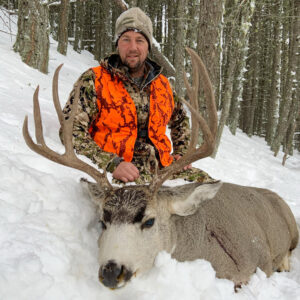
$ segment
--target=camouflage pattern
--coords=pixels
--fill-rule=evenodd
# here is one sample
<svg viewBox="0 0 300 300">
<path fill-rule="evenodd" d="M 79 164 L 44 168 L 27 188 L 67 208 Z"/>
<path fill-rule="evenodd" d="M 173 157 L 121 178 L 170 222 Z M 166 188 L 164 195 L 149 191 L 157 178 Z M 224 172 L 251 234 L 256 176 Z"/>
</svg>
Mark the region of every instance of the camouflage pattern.
<svg viewBox="0 0 300 300">
<path fill-rule="evenodd" d="M 118 155 L 102 151 L 92 138 L 88 130 L 95 120 L 99 113 L 97 103 L 97 96 L 95 88 L 95 75 L 91 68 L 81 75 L 75 85 L 80 86 L 80 98 L 78 108 L 74 119 L 73 134 L 73 144 L 77 153 L 86 156 L 101 169 L 110 166 L 109 171 L 113 173 L 114 167 L 111 168 L 113 160 Z M 129 76 L 127 67 L 122 65 L 116 58 L 116 55 L 112 55 L 116 61 L 114 66 L 110 63 L 108 58 L 101 62 L 101 66 L 105 67 L 111 73 L 112 77 L 117 76 L 122 79 L 124 86 L 135 103 L 138 117 L 138 125 L 139 131 L 148 129 L 148 125 L 150 90 L 150 82 L 154 79 L 153 74 L 160 75 L 161 68 L 153 62 L 147 59 L 146 70 L 144 78 L 140 80 L 140 83 L 136 82 Z M 173 154 L 183 155 L 186 151 L 190 138 L 190 133 L 189 120 L 179 98 L 174 94 L 175 107 L 172 116 L 168 125 L 173 146 Z M 139 169 L 140 175 L 136 183 L 141 184 L 151 181 L 155 167 L 155 157 L 158 158 L 158 153 L 147 136 L 145 137 L 138 137 L 135 145 L 132 163 Z M 182 178 L 189 181 L 208 181 L 212 180 L 208 174 L 201 170 L 193 168 L 189 170 L 181 172 L 172 176 L 172 179 L 178 178 Z M 63 110 L 66 120 L 71 110 L 74 99 L 75 89 L 73 89 Z M 62 131 L 60 129 L 60 136 L 63 143 Z M 120 181 L 114 180 L 115 183 L 121 183 Z"/>
</svg>

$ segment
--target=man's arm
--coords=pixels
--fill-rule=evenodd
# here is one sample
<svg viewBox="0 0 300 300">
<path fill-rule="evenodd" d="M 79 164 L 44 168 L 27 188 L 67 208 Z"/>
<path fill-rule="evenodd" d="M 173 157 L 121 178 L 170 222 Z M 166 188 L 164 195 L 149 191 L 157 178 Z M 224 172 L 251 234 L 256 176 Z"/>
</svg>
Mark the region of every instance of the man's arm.
<svg viewBox="0 0 300 300">
<path fill-rule="evenodd" d="M 190 134 L 191 134 L 190 130 L 189 119 L 183 106 L 183 104 L 179 97 L 174 93 L 174 104 L 175 102 L 174 110 L 168 125 L 171 131 L 171 137 L 173 145 L 173 154 L 181 156 L 186 153 L 190 140 Z"/>
<path fill-rule="evenodd" d="M 100 168 L 105 168 L 109 162 L 111 162 L 117 155 L 103 151 L 95 142 L 89 133 L 89 129 L 92 123 L 96 118 L 98 114 L 97 97 L 94 84 L 95 76 L 94 72 L 90 69 L 81 75 L 76 84 L 80 86 L 80 93 L 77 111 L 74 119 L 73 130 L 73 145 L 77 153 L 87 157 Z M 64 117 L 67 119 L 71 111 L 75 93 L 74 87 L 71 92 L 68 100 L 63 110 Z M 62 129 L 60 130 L 60 137 L 63 143 Z M 111 173 L 114 169 L 114 167 L 111 163 Z"/>
</svg>

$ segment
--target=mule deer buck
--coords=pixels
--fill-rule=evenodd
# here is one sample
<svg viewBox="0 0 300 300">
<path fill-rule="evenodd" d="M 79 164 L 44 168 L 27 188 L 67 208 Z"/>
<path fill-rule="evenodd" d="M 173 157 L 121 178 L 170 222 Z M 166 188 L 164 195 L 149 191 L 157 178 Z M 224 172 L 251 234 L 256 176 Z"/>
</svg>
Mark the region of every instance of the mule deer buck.
<svg viewBox="0 0 300 300">
<path fill-rule="evenodd" d="M 106 287 L 115 288 L 124 286 L 133 275 L 141 273 L 151 268 L 158 253 L 164 249 L 179 261 L 193 260 L 200 258 L 210 261 L 218 277 L 230 279 L 237 285 L 247 282 L 258 267 L 269 276 L 275 271 L 289 270 L 289 254 L 298 244 L 298 231 L 294 217 L 289 207 L 277 194 L 265 189 L 218 182 L 205 184 L 195 182 L 176 187 L 163 186 L 164 182 L 173 174 L 192 162 L 210 155 L 213 151 L 217 125 L 217 115 L 212 87 L 206 69 L 198 55 L 190 49 L 186 49 L 191 56 L 193 69 L 193 83 L 192 87 L 185 76 L 185 83 L 190 101 L 188 105 L 191 111 L 193 135 L 187 154 L 168 167 L 161 169 L 156 168 L 155 176 L 149 185 L 116 187 L 111 185 L 105 174 L 81 160 L 75 155 L 72 143 L 72 129 L 79 96 L 79 86 L 75 87 L 75 101 L 69 120 L 64 120 L 58 97 L 58 76 L 61 66 L 56 70 L 53 80 L 53 100 L 63 131 L 66 153 L 61 155 L 47 147 L 43 135 L 37 88 L 33 98 L 34 102 L 34 117 L 37 143 L 34 143 L 28 132 L 28 119 L 24 119 L 23 134 L 27 145 L 35 152 L 55 162 L 83 171 L 92 177 L 96 183 L 83 180 L 89 191 L 91 197 L 97 206 L 103 227 L 99 240 L 99 279 Z M 197 99 L 200 75 L 202 79 L 209 114 L 207 123 L 198 112 Z M 196 149 L 199 126 L 203 132 L 204 142 Z"/>
</svg>

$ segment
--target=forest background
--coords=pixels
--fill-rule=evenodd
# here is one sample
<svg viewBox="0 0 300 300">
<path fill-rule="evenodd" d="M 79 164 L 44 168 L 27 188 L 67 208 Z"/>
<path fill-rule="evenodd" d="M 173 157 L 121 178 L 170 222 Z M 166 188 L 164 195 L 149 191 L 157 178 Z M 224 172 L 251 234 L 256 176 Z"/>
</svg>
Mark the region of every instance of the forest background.
<svg viewBox="0 0 300 300">
<path fill-rule="evenodd" d="M 155 41 L 150 56 L 164 67 L 164 74 L 170 78 L 179 96 L 185 97 L 183 78 L 184 69 L 189 73 L 191 64 L 184 47 L 194 48 L 205 63 L 214 87 L 219 115 L 219 122 L 216 148 L 212 156 L 216 156 L 224 125 L 228 126 L 234 135 L 238 127 L 249 136 L 257 135 L 264 137 L 276 157 L 282 145 L 285 153 L 282 164 L 295 150 L 300 152 L 300 90 L 299 86 L 300 70 L 299 50 L 300 22 L 300 0 L 162 0 L 151 1 L 131 0 L 126 1 L 114 0 L 64 0 L 60 1 L 42 0 L 0 0 L 0 9 L 11 15 L 18 14 L 18 30 L 14 50 L 20 53 L 22 61 L 44 73 L 48 73 L 49 51 L 49 34 L 58 42 L 58 52 L 67 56 L 67 48 L 72 46 L 75 51 L 89 50 L 97 61 L 115 51 L 114 34 L 114 24 L 119 15 L 128 8 L 138 6 L 149 15 L 153 23 Z M 200 91 L 199 98 L 199 110 L 205 116 L 206 108 Z M 11 34 L 9 24 L 5 23 L 7 33 Z"/>
</svg>

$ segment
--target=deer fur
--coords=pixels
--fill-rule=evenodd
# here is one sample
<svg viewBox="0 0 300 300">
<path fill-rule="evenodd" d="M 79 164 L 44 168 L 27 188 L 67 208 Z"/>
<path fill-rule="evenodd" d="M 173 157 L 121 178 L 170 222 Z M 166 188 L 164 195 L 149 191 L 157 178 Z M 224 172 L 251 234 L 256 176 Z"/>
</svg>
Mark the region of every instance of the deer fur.
<svg viewBox="0 0 300 300">
<path fill-rule="evenodd" d="M 259 268 L 269 275 L 285 266 L 284 270 L 288 271 L 285 261 L 298 242 L 298 232 L 296 223 L 290 208 L 277 194 L 265 189 L 241 186 L 233 184 L 217 182 L 208 184 L 193 183 L 177 187 L 161 187 L 154 199 L 147 189 L 135 186 L 121 188 L 110 198 L 98 184 L 87 183 L 90 195 L 98 207 L 100 218 L 105 224 L 106 228 L 99 237 L 99 258 L 100 270 L 110 262 L 114 262 L 119 268 L 124 270 L 131 275 L 143 273 L 152 267 L 156 256 L 162 249 L 168 252 L 179 261 L 194 260 L 200 258 L 210 261 L 216 272 L 217 277 L 230 279 L 237 285 L 247 282 L 252 274 Z M 150 218 L 155 218 L 155 223 L 151 228 L 143 229 L 141 224 Z M 117 279 L 113 287 L 121 287 L 127 282 Z M 105 213 L 111 215 L 107 219 Z"/>
</svg>

